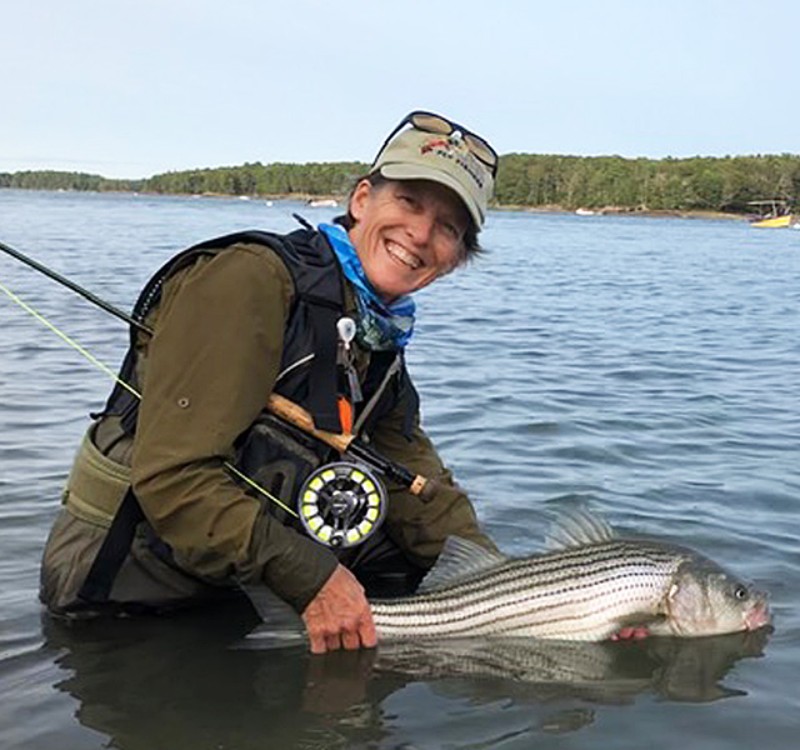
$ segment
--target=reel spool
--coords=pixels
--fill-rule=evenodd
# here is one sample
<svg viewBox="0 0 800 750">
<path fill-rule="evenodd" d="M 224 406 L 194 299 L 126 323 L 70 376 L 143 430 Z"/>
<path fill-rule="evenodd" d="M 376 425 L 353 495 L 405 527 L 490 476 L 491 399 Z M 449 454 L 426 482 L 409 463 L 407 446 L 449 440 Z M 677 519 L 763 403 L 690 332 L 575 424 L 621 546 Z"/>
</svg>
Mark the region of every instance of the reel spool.
<svg viewBox="0 0 800 750">
<path fill-rule="evenodd" d="M 344 462 L 337 462 L 321 466 L 309 475 L 300 491 L 298 504 L 301 523 L 308 534 L 322 544 L 337 549 L 352 547 L 361 543 L 374 533 L 383 521 L 386 513 L 387 499 L 386 491 L 380 479 L 366 467 Z"/>
</svg>

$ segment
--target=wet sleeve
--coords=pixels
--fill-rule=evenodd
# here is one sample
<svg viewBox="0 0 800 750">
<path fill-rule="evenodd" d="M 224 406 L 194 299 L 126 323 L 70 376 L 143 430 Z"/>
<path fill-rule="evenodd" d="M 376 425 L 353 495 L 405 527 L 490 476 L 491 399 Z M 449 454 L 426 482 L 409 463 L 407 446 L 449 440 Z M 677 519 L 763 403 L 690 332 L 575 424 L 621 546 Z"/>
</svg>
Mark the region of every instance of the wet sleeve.
<svg viewBox="0 0 800 750">
<path fill-rule="evenodd" d="M 132 459 L 132 486 L 155 533 L 172 547 L 177 563 L 193 574 L 216 581 L 264 582 L 301 612 L 332 573 L 337 561 L 331 552 L 264 513 L 261 500 L 243 492 L 222 464 L 234 459 L 234 442 L 256 419 L 275 383 L 282 355 L 284 328 L 294 289 L 287 269 L 274 253 L 258 246 L 240 245 L 203 259 L 166 285 L 153 336 L 146 350 L 146 369 Z"/>
<path fill-rule="evenodd" d="M 371 433 L 371 447 L 413 472 L 435 480 L 438 489 L 430 500 L 423 501 L 399 485 L 389 484 L 389 503 L 386 522 L 389 534 L 413 562 L 429 568 L 438 556 L 447 537 L 453 535 L 468 539 L 490 549 L 496 549 L 494 543 L 481 529 L 473 506 L 467 495 L 453 480 L 452 472 L 446 468 L 431 441 L 420 425 L 419 413 L 415 417 L 414 426 L 410 438 L 404 434 L 404 410 L 401 404 L 379 422 Z"/>
</svg>

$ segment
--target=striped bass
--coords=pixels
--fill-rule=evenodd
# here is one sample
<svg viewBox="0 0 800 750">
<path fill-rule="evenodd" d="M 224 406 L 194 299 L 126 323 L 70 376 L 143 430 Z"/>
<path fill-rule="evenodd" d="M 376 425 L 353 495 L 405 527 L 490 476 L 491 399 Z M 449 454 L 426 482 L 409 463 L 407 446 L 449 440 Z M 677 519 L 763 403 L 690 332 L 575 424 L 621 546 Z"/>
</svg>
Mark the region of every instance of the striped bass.
<svg viewBox="0 0 800 750">
<path fill-rule="evenodd" d="M 463 539 L 449 538 L 436 564 L 414 596 L 370 602 L 379 640 L 492 636 L 593 641 L 607 639 L 626 627 L 646 628 L 649 634 L 687 637 L 712 635 L 757 629 L 771 622 L 765 595 L 738 580 L 709 559 L 685 547 L 654 541 L 616 538 L 608 524 L 583 508 L 565 514 L 552 539 L 560 548 L 551 552 L 523 558 L 510 558 Z"/>
<path fill-rule="evenodd" d="M 515 559 L 460 538 L 449 537 L 437 561 L 413 596 L 369 600 L 379 642 L 427 639 L 433 641 L 470 638 L 529 638 L 580 641 L 601 641 L 632 629 L 641 634 L 687 637 L 706 636 L 756 630 L 771 623 L 766 595 L 739 580 L 708 558 L 686 547 L 654 540 L 618 538 L 605 521 L 581 506 L 561 513 L 548 542 L 553 551 Z M 266 624 L 247 636 L 249 647 L 269 648 L 287 646 L 307 641 L 303 625 L 296 613 L 262 587 L 246 587 L 247 592 Z"/>
</svg>

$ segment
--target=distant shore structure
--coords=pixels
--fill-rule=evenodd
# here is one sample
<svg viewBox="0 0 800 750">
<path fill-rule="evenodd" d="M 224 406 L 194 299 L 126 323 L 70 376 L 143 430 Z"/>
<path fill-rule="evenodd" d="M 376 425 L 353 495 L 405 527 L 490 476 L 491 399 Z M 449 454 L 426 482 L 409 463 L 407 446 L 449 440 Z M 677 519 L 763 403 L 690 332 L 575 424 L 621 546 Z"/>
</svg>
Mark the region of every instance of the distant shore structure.
<svg viewBox="0 0 800 750">
<path fill-rule="evenodd" d="M 338 200 L 331 198 L 324 198 L 320 199 L 308 199 L 306 206 L 313 208 L 332 208 L 338 206 Z"/>
</svg>

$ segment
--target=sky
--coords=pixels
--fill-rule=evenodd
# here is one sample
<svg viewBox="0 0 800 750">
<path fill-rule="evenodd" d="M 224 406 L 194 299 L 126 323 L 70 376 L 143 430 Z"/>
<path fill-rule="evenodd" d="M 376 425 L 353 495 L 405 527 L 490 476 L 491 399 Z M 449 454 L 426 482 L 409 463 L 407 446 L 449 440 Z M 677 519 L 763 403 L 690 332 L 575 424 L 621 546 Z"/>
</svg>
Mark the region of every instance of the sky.
<svg viewBox="0 0 800 750">
<path fill-rule="evenodd" d="M 0 23 L 0 172 L 46 169 L 88 172 L 109 177 L 141 178 L 164 172 L 256 162 L 371 161 L 384 138 L 406 113 L 416 108 L 440 112 L 486 137 L 501 154 L 509 152 L 663 158 L 800 152 L 800 2 L 796 0 L 603 0 L 522 1 L 348 0 L 5 0 Z"/>
</svg>

